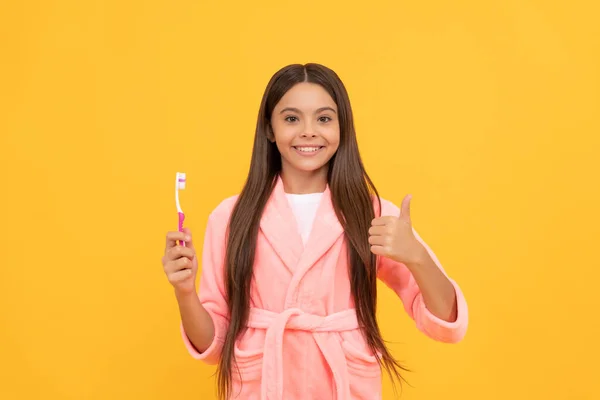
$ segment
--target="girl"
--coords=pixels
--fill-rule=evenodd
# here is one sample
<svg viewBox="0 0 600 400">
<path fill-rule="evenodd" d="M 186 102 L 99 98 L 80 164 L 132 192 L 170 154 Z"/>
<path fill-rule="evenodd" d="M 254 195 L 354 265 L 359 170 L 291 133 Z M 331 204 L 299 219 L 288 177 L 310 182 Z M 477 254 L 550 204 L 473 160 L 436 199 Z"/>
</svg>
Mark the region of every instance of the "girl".
<svg viewBox="0 0 600 400">
<path fill-rule="evenodd" d="M 435 340 L 456 343 L 465 335 L 468 319 L 466 302 L 457 284 L 446 275 L 435 255 L 413 229 L 410 217 L 410 195 L 403 200 L 400 209 L 388 201 L 381 199 L 365 171 L 359 154 L 349 98 L 344 85 L 332 70 L 317 64 L 287 66 L 276 73 L 269 82 L 260 106 L 248 178 L 240 194 L 223 201 L 209 214 L 202 254 L 202 269 L 198 294 L 194 288 L 198 264 L 190 230 L 168 233 L 163 261 L 164 271 L 174 288 L 180 311 L 182 336 L 191 356 L 217 365 L 217 384 L 219 399 L 339 399 L 377 399 L 381 397 L 381 366 L 393 378 L 401 378 L 402 367 L 387 350 L 376 321 L 377 277 L 386 283 L 401 299 L 405 310 L 423 333 Z M 189 243 L 185 247 L 176 245 L 179 239 Z"/>
</svg>

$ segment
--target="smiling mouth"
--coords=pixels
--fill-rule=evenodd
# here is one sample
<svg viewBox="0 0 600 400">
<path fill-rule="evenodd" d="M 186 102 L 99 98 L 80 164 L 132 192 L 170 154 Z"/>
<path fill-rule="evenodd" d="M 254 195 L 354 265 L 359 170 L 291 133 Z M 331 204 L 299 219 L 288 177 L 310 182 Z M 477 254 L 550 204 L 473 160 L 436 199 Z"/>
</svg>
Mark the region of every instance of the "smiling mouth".
<svg viewBox="0 0 600 400">
<path fill-rule="evenodd" d="M 318 151 L 323 148 L 325 147 L 323 146 L 293 146 L 294 149 L 300 152 L 305 153 L 314 153 Z"/>
</svg>

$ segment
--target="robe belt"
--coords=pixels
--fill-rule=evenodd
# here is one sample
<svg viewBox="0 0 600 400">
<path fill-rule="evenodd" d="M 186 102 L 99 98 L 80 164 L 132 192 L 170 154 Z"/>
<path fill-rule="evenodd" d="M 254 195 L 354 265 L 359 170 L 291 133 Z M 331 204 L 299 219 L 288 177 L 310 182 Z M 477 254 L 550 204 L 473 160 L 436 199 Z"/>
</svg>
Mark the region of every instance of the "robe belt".
<svg viewBox="0 0 600 400">
<path fill-rule="evenodd" d="M 332 314 L 325 317 L 307 313 L 297 308 L 291 308 L 278 313 L 262 309 L 251 308 L 247 327 L 262 329 L 266 329 L 262 370 L 261 400 L 283 400 L 283 335 L 285 330 L 298 330 L 311 332 L 318 346 L 333 374 L 338 400 L 350 399 L 348 371 L 346 365 L 346 359 L 338 337 L 327 333 L 354 330 L 358 328 L 358 323 L 355 309 L 351 309 Z"/>
</svg>

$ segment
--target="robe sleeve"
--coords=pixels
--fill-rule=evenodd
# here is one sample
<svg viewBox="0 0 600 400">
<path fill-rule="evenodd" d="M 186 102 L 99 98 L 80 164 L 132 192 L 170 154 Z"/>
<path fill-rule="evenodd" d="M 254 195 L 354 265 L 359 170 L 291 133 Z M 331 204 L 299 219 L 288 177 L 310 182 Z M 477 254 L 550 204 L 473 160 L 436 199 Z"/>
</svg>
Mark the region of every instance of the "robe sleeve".
<svg viewBox="0 0 600 400">
<path fill-rule="evenodd" d="M 384 257 L 378 257 L 378 278 L 397 294 L 403 304 L 405 311 L 415 322 L 418 329 L 433 340 L 448 343 L 456 343 L 462 340 L 465 336 L 468 324 L 468 307 L 464 296 L 458 284 L 446 273 L 434 252 L 413 229 L 415 236 L 423 245 L 437 266 L 446 276 L 453 286 L 456 294 L 457 308 L 457 317 L 455 321 L 449 322 L 439 318 L 430 312 L 426 306 L 420 289 L 410 270 L 403 264 Z M 399 209 L 395 208 L 391 214 L 399 217 Z"/>
<path fill-rule="evenodd" d="M 215 328 L 215 336 L 210 346 L 202 353 L 198 351 L 189 339 L 182 324 L 180 329 L 185 347 L 193 358 L 204 361 L 208 364 L 216 364 L 219 360 L 228 326 L 228 310 L 225 298 L 224 276 L 225 234 L 227 221 L 213 212 L 208 219 L 202 252 L 202 259 L 200 280 L 198 296 L 202 304 L 211 317 Z"/>
</svg>

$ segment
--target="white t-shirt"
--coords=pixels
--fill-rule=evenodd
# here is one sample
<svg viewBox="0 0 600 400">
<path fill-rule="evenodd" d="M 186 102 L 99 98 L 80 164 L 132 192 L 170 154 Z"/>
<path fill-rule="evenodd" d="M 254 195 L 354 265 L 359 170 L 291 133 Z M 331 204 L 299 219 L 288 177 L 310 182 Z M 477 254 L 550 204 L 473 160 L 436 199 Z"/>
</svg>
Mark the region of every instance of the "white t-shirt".
<svg viewBox="0 0 600 400">
<path fill-rule="evenodd" d="M 311 193 L 309 194 L 286 194 L 290 205 L 295 215 L 298 228 L 304 244 L 306 244 L 312 228 L 315 216 L 319 206 L 323 193 Z"/>
</svg>

